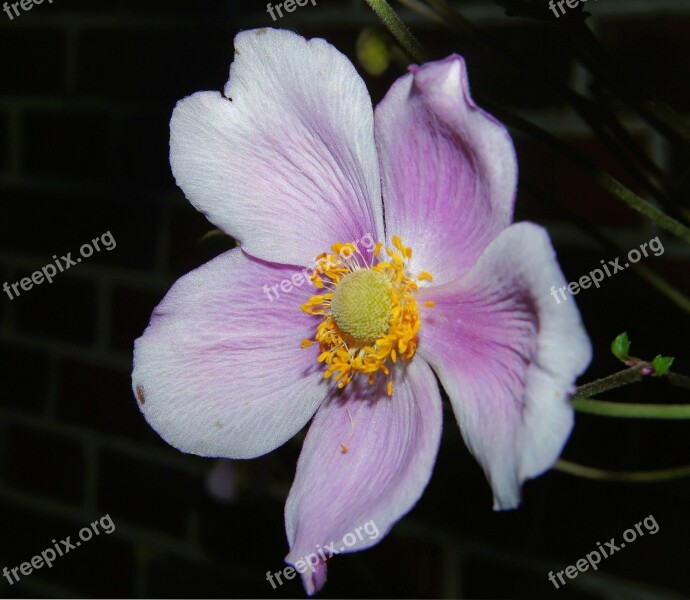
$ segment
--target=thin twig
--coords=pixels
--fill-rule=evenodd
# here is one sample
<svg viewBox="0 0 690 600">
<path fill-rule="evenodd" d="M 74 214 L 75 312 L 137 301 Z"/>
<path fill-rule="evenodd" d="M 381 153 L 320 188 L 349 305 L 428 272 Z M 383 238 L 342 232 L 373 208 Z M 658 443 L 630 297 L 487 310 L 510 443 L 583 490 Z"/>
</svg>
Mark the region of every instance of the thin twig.
<svg viewBox="0 0 690 600">
<path fill-rule="evenodd" d="M 683 478 L 690 477 L 690 465 L 665 469 L 641 471 L 612 471 L 590 467 L 563 460 L 559 460 L 554 466 L 554 470 L 560 471 L 565 473 L 584 478 L 603 481 L 620 482 L 652 482 L 669 481 Z"/>
</svg>

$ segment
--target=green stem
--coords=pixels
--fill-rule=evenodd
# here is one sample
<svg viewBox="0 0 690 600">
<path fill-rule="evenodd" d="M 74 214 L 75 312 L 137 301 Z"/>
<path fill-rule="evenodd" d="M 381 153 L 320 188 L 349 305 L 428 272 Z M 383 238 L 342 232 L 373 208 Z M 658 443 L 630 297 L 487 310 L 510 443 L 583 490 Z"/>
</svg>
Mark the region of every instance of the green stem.
<svg viewBox="0 0 690 600">
<path fill-rule="evenodd" d="M 671 384 L 677 387 L 681 387 L 685 389 L 690 389 L 690 377 L 680 374 L 669 371 L 665 376 Z"/>
<path fill-rule="evenodd" d="M 656 100 L 645 98 L 639 98 L 637 93 L 633 93 L 631 84 L 627 75 L 621 76 L 619 67 L 605 49 L 586 23 L 578 22 L 569 26 L 570 33 L 578 44 L 581 62 L 595 74 L 603 83 L 611 88 L 630 106 L 665 135 L 669 135 L 686 142 L 690 142 L 690 121 L 682 116 L 667 104 Z"/>
<path fill-rule="evenodd" d="M 645 153 L 636 141 L 619 122 L 612 109 L 604 105 L 596 105 L 573 91 L 543 69 L 536 69 L 540 76 L 539 83 L 548 87 L 561 96 L 602 139 L 606 145 L 631 175 L 642 185 L 650 189 L 664 202 L 663 193 L 648 181 L 637 167 L 633 167 L 625 156 L 606 132 L 602 130 L 601 118 L 608 123 L 609 127 L 620 139 L 626 151 L 635 157 L 645 169 L 658 177 L 663 177 L 662 172 Z M 442 24 L 449 29 L 460 33 L 468 31 L 505 61 L 520 70 L 522 75 L 535 79 L 535 66 L 524 62 L 511 51 L 506 49 L 497 39 L 474 25 L 446 0 L 426 0 L 442 18 Z M 398 0 L 405 4 L 407 0 Z"/>
<path fill-rule="evenodd" d="M 690 229 L 681 223 L 658 209 L 626 187 L 616 179 L 549 133 L 516 115 L 504 110 L 475 94 L 481 105 L 507 124 L 515 128 L 529 133 L 557 150 L 582 170 L 590 174 L 596 183 L 635 210 L 690 244 Z M 393 10 L 385 0 L 366 0 L 369 4 L 400 43 L 420 62 L 424 62 L 425 51 Z M 476 34 L 476 29 L 460 15 L 454 12 L 444 0 L 429 0 L 430 5 L 451 21 L 458 20 Z"/>
<path fill-rule="evenodd" d="M 672 302 L 685 311 L 690 313 L 690 298 L 677 288 L 671 284 L 647 266 L 640 264 L 633 264 L 631 266 L 636 274 L 668 298 Z"/>
<path fill-rule="evenodd" d="M 603 416 L 614 417 L 646 419 L 690 419 L 690 404 L 636 404 L 596 400 L 589 398 L 606 391 L 622 387 L 638 381 L 651 375 L 653 369 L 651 363 L 644 361 L 640 361 L 631 367 L 595 381 L 579 386 L 576 393 L 570 399 L 576 411 Z M 684 375 L 669 372 L 663 375 L 673 385 L 680 387 L 690 387 L 690 378 Z"/>
<path fill-rule="evenodd" d="M 581 465 L 560 459 L 554 466 L 554 470 L 589 479 L 618 482 L 654 482 L 675 480 L 690 476 L 690 465 L 672 468 L 658 470 L 640 471 L 610 471 Z"/>
<path fill-rule="evenodd" d="M 632 357 L 629 358 L 637 363 L 629 368 L 610 375 L 582 385 L 578 387 L 576 393 L 571 397 L 571 401 L 590 400 L 589 396 L 594 396 L 606 391 L 612 390 L 638 381 L 653 374 L 653 367 L 652 363 Z M 658 378 L 664 378 L 672 385 L 690 390 L 690 378 L 689 376 L 669 371 Z"/>
<path fill-rule="evenodd" d="M 421 15 L 434 21 L 439 23 L 443 23 L 443 19 L 435 12 L 428 6 L 421 1 L 423 0 L 398 0 L 398 2 L 409 9 L 414 11 Z"/>
<path fill-rule="evenodd" d="M 655 222 L 661 227 L 687 242 L 690 243 L 690 228 L 677 221 L 656 208 L 642 198 L 638 196 L 609 174 L 551 134 L 519 116 L 501 108 L 484 98 L 477 98 L 479 103 L 495 116 L 511 127 L 525 132 L 555 149 L 561 154 L 567 158 L 581 170 L 589 174 L 598 185 L 624 202 L 633 209 Z"/>
<path fill-rule="evenodd" d="M 573 401 L 574 408 L 579 412 L 611 417 L 617 417 L 639 419 L 667 419 L 671 420 L 682 419 L 690 419 L 690 404 L 659 405 L 651 404 L 634 404 L 586 399 L 578 399 Z"/>
<path fill-rule="evenodd" d="M 591 396 L 594 396 L 603 392 L 621 387 L 641 380 L 646 376 L 643 370 L 647 364 L 643 365 L 636 365 L 608 376 L 583 385 L 579 386 L 576 393 L 571 398 L 574 404 L 578 401 L 587 399 Z"/>
<path fill-rule="evenodd" d="M 390 6 L 386 0 L 366 0 L 369 5 L 381 20 L 391 33 L 413 58 L 420 63 L 424 63 L 429 59 L 427 53 L 419 42 Z"/>
<path fill-rule="evenodd" d="M 532 182 L 520 177 L 520 188 L 526 191 L 545 207 L 571 222 L 582 231 L 604 247 L 618 253 L 623 250 L 614 240 L 604 233 L 573 213 L 571 209 L 561 204 L 558 198 L 551 198 L 542 190 Z M 683 310 L 690 313 L 690 298 L 681 291 L 651 269 L 642 264 L 638 263 L 630 266 L 634 273 Z"/>
</svg>

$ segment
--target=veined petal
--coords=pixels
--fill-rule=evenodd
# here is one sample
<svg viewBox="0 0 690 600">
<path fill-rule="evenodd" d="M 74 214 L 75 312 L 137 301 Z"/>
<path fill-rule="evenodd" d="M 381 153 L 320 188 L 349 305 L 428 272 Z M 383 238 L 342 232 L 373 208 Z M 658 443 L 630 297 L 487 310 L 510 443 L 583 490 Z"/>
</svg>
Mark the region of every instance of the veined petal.
<svg viewBox="0 0 690 600">
<path fill-rule="evenodd" d="M 276 263 L 306 265 L 336 241 L 356 241 L 369 233 L 375 240 L 383 237 L 380 183 L 373 131 L 373 112 L 366 86 L 348 59 L 323 39 L 306 40 L 290 31 L 264 29 L 241 32 L 235 39 L 236 56 L 224 94 L 202 91 L 177 103 L 171 122 L 171 165 L 177 182 L 191 202 L 217 226 L 242 242 L 243 249 L 253 256 Z"/>
<path fill-rule="evenodd" d="M 441 286 L 426 288 L 419 292 L 422 322 L 418 352 L 433 366 L 449 396 L 466 443 L 484 469 L 493 489 L 496 509 L 513 508 L 519 504 L 521 483 L 549 469 L 559 456 L 572 428 L 573 410 L 568 398 L 574 388 L 574 382 L 591 361 L 591 346 L 573 299 L 558 304 L 550 294 L 552 286 L 560 287 L 566 284 L 546 232 L 535 224 L 521 223 L 507 229 L 489 245 L 475 266 L 462 278 Z M 425 308 L 424 301 L 435 301 L 434 308 Z"/>
<path fill-rule="evenodd" d="M 411 73 L 398 79 L 376 110 L 375 118 L 376 134 L 380 155 L 387 235 L 398 235 L 415 249 L 411 264 L 413 272 L 429 271 L 437 284 L 455 279 L 471 267 L 489 242 L 511 222 L 517 178 L 517 165 L 513 144 L 505 128 L 492 117 L 477 107 L 470 97 L 465 64 L 461 56 L 452 57 L 413 68 Z"/>
<path fill-rule="evenodd" d="M 150 425 L 170 444 L 185 452 L 206 456 L 233 458 L 252 458 L 266 453 L 283 444 L 306 424 L 326 395 L 328 387 L 317 364 L 318 347 L 301 349 L 301 341 L 313 334 L 313 318 L 299 309 L 313 291 L 310 283 L 303 284 L 276 299 L 271 287 L 289 279 L 297 268 L 273 265 L 251 258 L 237 248 L 221 255 L 178 280 L 155 310 L 148 327 L 134 345 L 133 388 L 141 410 Z"/>
<path fill-rule="evenodd" d="M 341 395 L 330 398 L 320 407 L 308 432 L 299 460 L 295 479 L 286 504 L 286 527 L 291 549 L 285 560 L 292 564 L 317 551 L 317 544 L 324 548 L 333 543 L 336 553 L 359 550 L 372 546 L 385 536 L 395 522 L 410 510 L 420 497 L 430 478 L 439 446 L 442 424 L 442 407 L 437 383 L 429 366 L 417 358 L 396 371 L 392 398 L 387 395 L 385 385 L 367 386 L 366 381 L 359 387 L 354 382 L 345 388 Z M 325 580 L 325 568 L 318 578 L 309 570 L 302 574 L 306 590 L 313 594 Z"/>
</svg>

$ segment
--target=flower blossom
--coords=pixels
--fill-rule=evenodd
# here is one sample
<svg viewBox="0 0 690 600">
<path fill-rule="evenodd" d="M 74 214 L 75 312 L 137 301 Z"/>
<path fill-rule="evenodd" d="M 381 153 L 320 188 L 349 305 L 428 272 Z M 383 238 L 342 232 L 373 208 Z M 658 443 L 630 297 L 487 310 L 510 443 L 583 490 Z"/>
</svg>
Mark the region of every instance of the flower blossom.
<svg viewBox="0 0 690 600">
<path fill-rule="evenodd" d="M 505 127 L 474 104 L 469 92 L 465 62 L 459 55 L 413 67 L 396 81 L 374 111 L 365 84 L 347 58 L 321 38 L 308 41 L 289 31 L 267 29 L 242 32 L 235 39 L 236 54 L 224 92 L 199 92 L 177 103 L 171 122 L 171 164 L 177 183 L 194 206 L 241 244 L 179 279 L 156 309 L 134 352 L 133 387 L 146 420 L 166 441 L 182 451 L 208 457 L 250 459 L 282 446 L 311 420 L 285 509 L 289 564 L 333 542 L 342 547 L 343 536 L 372 520 L 382 533 L 375 541 L 365 538 L 347 546 L 353 552 L 375 544 L 417 503 L 432 474 L 442 432 L 442 401 L 437 380 L 445 388 L 465 442 L 485 472 L 493 493 L 495 510 L 519 505 L 521 484 L 549 469 L 559 456 L 574 422 L 568 395 L 591 359 L 590 343 L 574 303 L 553 304 L 548 289 L 566 284 L 545 230 L 531 223 L 511 224 L 518 172 L 514 147 Z M 309 595 L 324 586 L 326 561 L 301 573 Z M 268 300 L 262 288 L 276 291 Z M 366 236 L 378 243 L 363 246 Z"/>
</svg>

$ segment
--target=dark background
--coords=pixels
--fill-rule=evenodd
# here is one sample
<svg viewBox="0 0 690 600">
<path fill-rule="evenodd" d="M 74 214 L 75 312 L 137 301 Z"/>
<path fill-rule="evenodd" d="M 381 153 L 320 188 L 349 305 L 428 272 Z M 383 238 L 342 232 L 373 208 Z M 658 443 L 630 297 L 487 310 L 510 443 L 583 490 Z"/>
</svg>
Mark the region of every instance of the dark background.
<svg viewBox="0 0 690 600">
<path fill-rule="evenodd" d="M 234 33 L 241 28 L 273 25 L 263 2 L 206 0 L 54 0 L 10 20 L 0 12 L 0 282 L 14 282 L 109 230 L 118 244 L 13 300 L 0 296 L 0 567 L 14 567 L 107 513 L 117 526 L 113 535 L 102 535 L 11 587 L 0 577 L 0 595 L 7 597 L 303 597 L 297 578 L 274 592 L 264 575 L 281 569 L 288 550 L 281 513 L 300 447 L 299 439 L 262 459 L 229 465 L 235 479 L 234 501 L 221 503 L 207 494 L 205 481 L 216 460 L 185 456 L 168 446 L 144 423 L 130 389 L 131 349 L 153 309 L 175 279 L 229 245 L 221 240 L 198 242 L 212 227 L 191 208 L 174 184 L 168 165 L 168 122 L 175 101 L 200 89 L 222 89 L 232 57 Z M 520 510 L 492 513 L 490 488 L 465 447 L 449 410 L 434 477 L 417 507 L 376 548 L 332 560 L 323 597 L 679 598 L 688 590 L 689 480 L 651 484 L 600 483 L 553 471 L 526 485 Z M 548 226 L 568 281 L 574 279 L 660 234 L 666 253 L 642 262 L 689 293 L 688 248 L 641 219 L 543 146 L 516 134 L 522 179 L 516 215 Z M 684 113 L 690 112 L 690 1 L 590 1 L 591 26 L 640 87 Z M 584 382 L 619 369 L 607 346 L 620 331 L 629 330 L 635 354 L 649 359 L 658 353 L 676 356 L 675 370 L 689 374 L 687 315 L 627 270 L 576 296 L 596 352 Z M 456 37 L 405 10 L 405 19 L 438 59 L 454 51 L 467 56 L 472 90 L 539 123 L 633 185 L 614 159 L 553 93 L 520 74 L 470 36 Z M 579 415 L 563 458 L 594 467 L 622 470 L 654 469 L 689 464 L 688 422 L 640 422 Z M 568 40 L 553 23 L 510 18 L 491 2 L 461 2 L 467 16 L 536 73 L 543 71 L 585 93 L 593 92 L 588 73 L 574 63 Z M 274 25 L 327 39 L 354 59 L 355 40 L 364 28 L 378 25 L 362 0 L 319 1 L 317 7 L 307 5 Z M 566 567 L 651 514 L 660 526 L 602 563 L 595 577 L 588 572 L 555 591 L 546 574 Z M 689 189 L 688 152 L 657 135 L 635 115 L 624 113 L 624 120 L 682 194 Z M 627 401 L 684 402 L 688 397 L 660 381 L 650 381 L 609 395 Z M 393 65 L 382 77 L 365 77 L 376 102 L 402 70 Z M 601 246 L 575 225 L 578 221 L 614 236 L 623 250 Z"/>
</svg>

